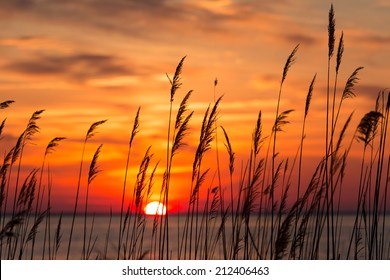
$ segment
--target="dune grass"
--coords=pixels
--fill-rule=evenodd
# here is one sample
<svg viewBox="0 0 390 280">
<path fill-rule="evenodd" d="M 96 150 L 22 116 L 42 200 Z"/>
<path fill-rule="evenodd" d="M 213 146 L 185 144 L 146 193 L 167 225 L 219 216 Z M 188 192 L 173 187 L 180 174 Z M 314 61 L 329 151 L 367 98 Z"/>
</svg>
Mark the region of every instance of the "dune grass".
<svg viewBox="0 0 390 280">
<path fill-rule="evenodd" d="M 35 111 L 12 149 L 5 154 L 0 170 L 1 197 L 0 204 L 0 259 L 57 259 L 60 248 L 65 247 L 65 259 L 70 259 L 72 250 L 79 250 L 80 259 L 317 259 L 389 259 L 390 242 L 387 230 L 387 202 L 390 167 L 390 156 L 386 148 L 390 101 L 390 92 L 381 91 L 372 110 L 363 116 L 351 139 L 344 139 L 354 113 L 352 111 L 346 120 L 341 119 L 342 104 L 355 96 L 354 88 L 363 67 L 357 67 L 348 78 L 342 91 L 338 91 L 338 80 L 344 49 L 344 33 L 340 37 L 335 60 L 335 18 L 333 4 L 329 12 L 328 39 L 328 62 L 326 87 L 325 148 L 321 160 L 316 164 L 312 177 L 303 179 L 302 165 L 305 161 L 306 128 L 312 98 L 316 98 L 316 75 L 311 79 L 303 108 L 302 128 L 295 158 L 284 158 L 279 151 L 278 134 L 288 126 L 293 109 L 281 107 L 282 95 L 287 76 L 298 55 L 299 44 L 290 53 L 283 68 L 277 99 L 274 122 L 269 135 L 264 135 L 261 109 L 255 124 L 251 141 L 248 145 L 248 158 L 246 162 L 236 163 L 234 144 L 230 140 L 228 130 L 219 125 L 219 108 L 224 96 L 216 97 L 218 81 L 214 81 L 214 100 L 205 111 L 193 157 L 192 172 L 185 214 L 175 222 L 172 214 L 154 217 L 150 235 L 146 235 L 147 223 L 143 208 L 150 199 L 155 174 L 160 161 L 152 167 L 153 146 L 148 147 L 140 164 L 130 199 L 126 198 L 129 182 L 128 174 L 131 163 L 131 153 L 136 135 L 142 132 L 142 116 L 140 108 L 136 112 L 129 141 L 122 191 L 120 213 L 116 217 L 111 211 L 103 248 L 96 248 L 97 241 L 104 234 L 95 232 L 95 213 L 89 213 L 89 191 L 99 172 L 98 160 L 102 145 L 97 148 L 90 165 L 82 220 L 83 228 L 82 250 L 73 243 L 74 229 L 80 206 L 79 202 L 86 145 L 105 120 L 95 122 L 89 128 L 82 143 L 81 157 L 69 232 L 63 230 L 63 213 L 56 222 L 51 214 L 52 179 L 48 157 L 65 137 L 57 137 L 49 142 L 40 165 L 23 178 L 21 171 L 25 146 L 39 131 L 38 122 L 44 110 Z M 175 113 L 175 105 L 185 61 L 185 56 L 179 61 L 172 79 L 167 75 L 170 84 L 168 125 L 167 132 L 165 170 L 160 189 L 160 202 L 170 205 L 170 189 L 175 157 L 187 143 L 186 139 L 194 112 L 188 110 L 192 90 L 184 95 Z M 354 142 L 361 148 L 360 169 L 352 176 L 359 176 L 353 227 L 346 246 L 342 244 L 343 215 L 340 211 L 340 201 L 344 194 L 343 187 L 350 150 Z M 216 154 L 215 170 L 203 165 L 214 146 Z M 225 166 L 220 161 L 222 150 L 218 145 L 222 140 L 225 144 L 228 162 Z M 44 234 L 42 249 L 37 250 L 36 243 L 38 231 Z M 0 109 L 7 109 L 14 101 L 0 102 Z M 5 118 L 0 126 L 0 137 L 6 127 Z M 200 189 L 206 189 L 206 198 L 200 198 Z M 214 178 L 218 178 L 206 187 L 207 178 Z M 295 187 L 296 197 L 291 199 L 290 192 Z M 113 226 L 116 218 L 118 226 L 115 236 Z M 334 82 L 330 81 L 334 64 Z M 223 186 L 222 181 L 229 181 L 229 187 Z M 170 227 L 172 223 L 177 223 L 177 230 Z M 221 179 L 222 174 L 228 174 L 226 180 Z M 218 137 L 218 132 L 223 133 L 223 140 Z M 64 244 L 64 233 L 68 242 Z M 51 225 L 57 225 L 54 232 Z M 224 166 L 229 168 L 223 173 Z"/>
</svg>

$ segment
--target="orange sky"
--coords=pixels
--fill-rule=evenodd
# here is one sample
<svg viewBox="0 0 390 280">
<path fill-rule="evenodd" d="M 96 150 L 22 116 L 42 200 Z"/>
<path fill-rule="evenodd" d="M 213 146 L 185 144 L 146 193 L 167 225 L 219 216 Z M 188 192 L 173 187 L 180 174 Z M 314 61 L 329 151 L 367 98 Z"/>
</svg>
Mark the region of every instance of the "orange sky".
<svg viewBox="0 0 390 280">
<path fill-rule="evenodd" d="M 17 101 L 10 108 L 1 111 L 1 118 L 7 118 L 0 149 L 2 155 L 11 149 L 33 112 L 40 109 L 46 110 L 39 121 L 40 131 L 26 148 L 22 169 L 27 172 L 40 167 L 46 145 L 54 137 L 63 136 L 67 138 L 48 159 L 51 167 L 53 186 L 52 196 L 54 210 L 69 210 L 74 200 L 83 139 L 90 125 L 97 120 L 109 119 L 87 145 L 84 176 L 98 144 L 104 143 L 99 160 L 100 173 L 91 186 L 91 209 L 98 211 L 118 210 L 122 190 L 128 141 L 137 107 L 141 106 L 140 131 L 135 140 L 130 166 L 128 187 L 131 194 L 142 157 L 149 145 L 154 155 L 151 166 L 160 161 L 155 180 L 152 198 L 158 198 L 165 161 L 170 85 L 166 75 L 172 76 L 179 60 L 186 55 L 182 76 L 182 86 L 175 98 L 175 110 L 188 89 L 194 90 L 188 106 L 195 112 L 190 124 L 191 132 L 185 139 L 187 145 L 174 157 L 169 209 L 182 208 L 187 204 L 194 151 L 198 142 L 200 124 L 207 106 L 214 101 L 214 79 L 218 77 L 217 96 L 224 95 L 220 106 L 218 124 L 227 129 L 236 157 L 237 178 L 249 155 L 251 137 L 259 110 L 262 110 L 264 136 L 269 136 L 274 118 L 279 85 L 285 60 L 295 46 L 300 43 L 295 63 L 289 71 L 282 96 L 281 111 L 295 109 L 289 119 L 290 123 L 278 137 L 280 158 L 293 160 L 299 145 L 306 94 L 313 75 L 318 73 L 307 123 L 303 167 L 305 174 L 303 182 L 307 183 L 324 149 L 325 105 L 327 62 L 327 31 L 328 11 L 332 1 L 248 1 L 220 0 L 212 1 L 182 0 L 161 1 L 89 0 L 71 1 L 0 1 L 0 86 L 1 102 L 10 99 Z M 347 138 L 348 143 L 361 117 L 375 106 L 375 100 L 379 91 L 389 87 L 390 37 L 387 24 L 390 13 L 390 5 L 386 0 L 333 1 L 336 15 L 336 40 L 344 31 L 345 49 L 339 77 L 340 91 L 353 70 L 360 66 L 365 67 L 359 75 L 360 80 L 355 89 L 356 97 L 345 101 L 341 114 L 341 124 L 354 109 L 355 111 Z M 357 180 L 355 174 L 360 161 L 354 158 L 361 154 L 361 144 L 354 143 L 346 179 L 346 193 L 353 191 Z M 203 192 L 215 183 L 215 143 L 213 149 L 206 154 L 205 168 L 211 167 Z M 224 186 L 229 187 L 227 157 L 221 132 L 219 137 Z M 349 195 L 345 200 L 346 209 L 356 202 Z M 88 180 L 85 176 L 81 183 L 84 189 Z"/>
</svg>

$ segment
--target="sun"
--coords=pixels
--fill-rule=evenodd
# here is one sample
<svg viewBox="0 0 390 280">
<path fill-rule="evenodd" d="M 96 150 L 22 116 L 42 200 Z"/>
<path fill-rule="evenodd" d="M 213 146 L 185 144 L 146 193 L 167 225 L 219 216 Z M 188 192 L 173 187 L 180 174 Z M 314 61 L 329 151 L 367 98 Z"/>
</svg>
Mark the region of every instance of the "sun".
<svg viewBox="0 0 390 280">
<path fill-rule="evenodd" d="M 146 215 L 166 215 L 166 209 L 165 205 L 157 201 L 152 201 L 145 206 L 144 211 Z"/>
</svg>

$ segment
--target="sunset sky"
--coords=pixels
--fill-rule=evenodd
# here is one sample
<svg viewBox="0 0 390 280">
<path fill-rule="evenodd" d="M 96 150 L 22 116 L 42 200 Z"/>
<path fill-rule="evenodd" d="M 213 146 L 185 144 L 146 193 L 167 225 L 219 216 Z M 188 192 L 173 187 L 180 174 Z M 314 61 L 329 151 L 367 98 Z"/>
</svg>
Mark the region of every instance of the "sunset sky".
<svg viewBox="0 0 390 280">
<path fill-rule="evenodd" d="M 303 184 L 307 184 L 325 149 L 325 132 L 327 61 L 327 35 L 328 13 L 332 1 L 289 0 L 261 1 L 216 0 L 212 1 L 193 0 L 111 1 L 87 0 L 70 1 L 28 0 L 8 1 L 0 0 L 0 101 L 15 100 L 11 107 L 1 111 L 1 120 L 7 118 L 1 141 L 0 151 L 2 155 L 9 151 L 25 128 L 32 113 L 40 109 L 46 109 L 38 123 L 40 131 L 26 147 L 23 159 L 23 172 L 29 172 L 34 168 L 40 168 L 47 143 L 54 137 L 67 137 L 47 159 L 51 169 L 53 209 L 69 211 L 74 201 L 83 139 L 92 122 L 109 119 L 88 143 L 85 156 L 85 169 L 82 183 L 83 195 L 87 182 L 88 166 L 97 147 L 103 144 L 98 164 L 102 171 L 92 183 L 90 192 L 91 210 L 102 211 L 119 210 L 129 138 L 137 108 L 141 106 L 139 132 L 134 141 L 128 180 L 128 200 L 132 191 L 139 165 L 149 145 L 153 154 L 151 169 L 160 161 L 151 199 L 158 199 L 165 165 L 170 94 L 170 84 L 166 74 L 172 77 L 179 60 L 186 55 L 182 75 L 182 86 L 174 98 L 174 110 L 189 90 L 194 90 L 188 105 L 194 114 L 190 122 L 190 132 L 185 139 L 186 144 L 174 158 L 172 173 L 169 211 L 182 210 L 188 201 L 194 151 L 198 143 L 201 122 L 208 105 L 214 103 L 214 81 L 217 77 L 216 97 L 223 95 L 219 110 L 218 124 L 226 129 L 236 155 L 236 182 L 250 152 L 250 143 L 258 112 L 262 111 L 264 136 L 269 136 L 274 119 L 280 80 L 286 59 L 296 45 L 300 44 L 295 63 L 290 70 L 284 85 L 280 110 L 294 109 L 283 132 L 278 135 L 279 158 L 293 160 L 299 146 L 306 95 L 311 79 L 318 73 L 307 123 L 303 166 L 304 174 Z M 364 66 L 355 89 L 356 97 L 345 101 L 341 112 L 340 129 L 351 112 L 355 111 L 346 139 L 345 146 L 350 142 L 353 133 L 362 116 L 374 108 L 378 91 L 389 88 L 390 44 L 389 22 L 390 2 L 385 0 L 334 1 L 337 40 L 344 31 L 345 49 L 339 76 L 339 94 L 348 77 L 358 66 Z M 348 164 L 345 192 L 355 194 L 362 144 L 355 141 Z M 202 189 L 203 198 L 207 188 L 216 184 L 215 173 L 215 142 L 212 150 L 206 154 L 205 167 L 213 167 Z M 229 188 L 227 156 L 222 134 L 219 129 L 219 149 L 224 187 Z M 354 207 L 356 196 L 346 195 L 343 201 L 344 209 Z M 260 155 L 265 156 L 266 144 Z M 334 78 L 334 60 L 331 79 Z"/>
</svg>

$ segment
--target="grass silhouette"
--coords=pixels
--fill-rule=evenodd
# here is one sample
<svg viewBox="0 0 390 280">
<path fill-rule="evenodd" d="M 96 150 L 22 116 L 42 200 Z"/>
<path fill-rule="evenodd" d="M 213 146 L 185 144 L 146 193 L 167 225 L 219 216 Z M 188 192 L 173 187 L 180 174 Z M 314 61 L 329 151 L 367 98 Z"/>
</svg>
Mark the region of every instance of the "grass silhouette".
<svg viewBox="0 0 390 280">
<path fill-rule="evenodd" d="M 107 120 L 97 121 L 91 125 L 84 138 L 69 233 L 64 231 L 64 217 L 62 213 L 55 222 L 51 213 L 52 175 L 46 158 L 65 137 L 55 137 L 48 145 L 40 166 L 34 169 L 24 179 L 21 173 L 25 146 L 39 131 L 38 121 L 45 110 L 35 111 L 15 145 L 4 157 L 0 170 L 1 195 L 0 206 L 1 210 L 0 253 L 1 259 L 57 259 L 60 246 L 66 246 L 66 259 L 71 259 L 71 250 L 77 250 L 81 259 L 174 259 L 319 259 L 388 259 L 390 241 L 386 232 L 387 220 L 387 201 L 390 165 L 390 156 L 386 150 L 387 132 L 390 104 L 390 92 L 381 91 L 372 110 L 363 116 L 348 145 L 344 149 L 346 130 L 350 125 L 353 113 L 345 120 L 341 130 L 337 130 L 345 100 L 355 96 L 354 88 L 363 67 L 357 67 L 349 77 L 342 92 L 338 91 L 338 78 L 344 50 L 344 33 L 340 36 L 336 58 L 333 57 L 335 49 L 335 18 L 332 4 L 329 12 L 325 125 L 326 137 L 322 157 L 310 177 L 303 180 L 302 166 L 305 160 L 306 127 L 310 104 L 316 93 L 315 84 L 317 77 L 316 73 L 309 84 L 304 110 L 302 128 L 295 158 L 291 161 L 280 154 L 278 136 L 289 123 L 289 119 L 294 110 L 281 108 L 283 90 L 287 77 L 297 57 L 299 45 L 294 48 L 287 58 L 280 81 L 274 121 L 270 135 L 264 136 L 261 110 L 258 116 L 248 148 L 249 155 L 248 160 L 240 165 L 235 160 L 234 143 L 230 142 L 229 132 L 219 124 L 219 109 L 224 97 L 216 97 L 217 79 L 214 83 L 214 102 L 206 108 L 199 133 L 199 140 L 193 155 L 192 171 L 183 220 L 176 222 L 173 215 L 154 216 L 150 240 L 146 240 L 147 223 L 143 208 L 150 199 L 155 173 L 159 164 L 152 166 L 153 146 L 148 147 L 139 166 L 130 202 L 126 205 L 125 195 L 128 188 L 128 174 L 135 135 L 143 131 L 140 127 L 142 117 L 140 107 L 136 113 L 129 141 L 122 191 L 120 213 L 116 217 L 111 210 L 103 248 L 96 248 L 98 236 L 95 231 L 95 214 L 89 215 L 89 192 L 92 182 L 100 171 L 97 163 L 102 145 L 97 148 L 90 165 L 84 206 L 82 249 L 74 244 L 74 232 L 79 206 L 85 151 L 88 141 Z M 160 201 L 166 205 L 170 203 L 172 172 L 175 156 L 179 154 L 186 141 L 194 112 L 188 110 L 192 90 L 185 95 L 176 110 L 175 104 L 186 56 L 179 61 L 172 79 L 167 75 L 170 83 L 169 106 L 165 170 L 160 190 Z M 342 249 L 341 236 L 343 221 L 340 207 L 346 168 L 351 147 L 354 142 L 361 143 L 361 161 L 353 227 L 348 239 L 347 250 Z M 228 161 L 229 187 L 228 195 L 222 184 L 218 130 L 222 130 Z M 216 151 L 216 171 L 203 164 L 214 144 Z M 44 234 L 42 251 L 36 249 L 37 234 L 40 230 Z M 111 242 L 113 234 L 113 222 L 118 218 L 118 228 L 115 242 Z M 214 173 L 218 178 L 214 184 L 206 187 L 206 180 Z M 176 244 L 172 239 L 172 223 L 177 223 Z M 14 102 L 10 100 L 0 103 L 0 109 L 6 109 Z M 331 81 L 331 66 L 335 61 L 335 80 Z M 292 187 L 296 189 L 296 196 L 288 203 Z M 200 196 L 200 190 L 206 188 L 206 195 L 204 202 Z M 4 132 L 6 120 L 2 120 L 0 134 Z M 48 175 L 47 185 L 42 182 L 44 172 Z M 51 224 L 57 224 L 56 231 L 52 232 Z M 16 163 L 17 172 L 13 175 L 13 168 Z M 64 233 L 68 242 L 63 245 Z M 12 198 L 11 186 L 15 186 Z M 293 178 L 294 171 L 298 177 Z"/>
</svg>

